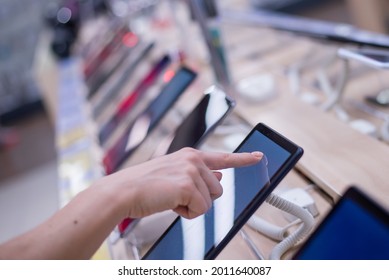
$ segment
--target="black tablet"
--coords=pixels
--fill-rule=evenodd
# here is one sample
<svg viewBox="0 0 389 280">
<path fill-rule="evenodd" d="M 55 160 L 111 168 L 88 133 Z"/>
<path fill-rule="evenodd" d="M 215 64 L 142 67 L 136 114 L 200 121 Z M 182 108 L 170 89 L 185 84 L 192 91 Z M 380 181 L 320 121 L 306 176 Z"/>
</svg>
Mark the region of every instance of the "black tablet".
<svg viewBox="0 0 389 280">
<path fill-rule="evenodd" d="M 292 259 L 304 260 L 389 260 L 389 213 L 370 198 L 357 187 L 351 186 L 344 194 L 331 210 L 321 223 L 295 255 Z"/>
<path fill-rule="evenodd" d="M 221 183 L 223 187 L 223 195 L 214 202 L 210 210 L 205 214 L 197 218 L 190 220 L 178 217 L 162 236 L 142 258 L 146 260 L 159 259 L 214 259 L 242 227 L 273 190 L 292 168 L 303 154 L 303 149 L 261 122 L 252 130 L 235 151 L 240 152 L 262 151 L 265 155 L 259 163 L 246 167 L 222 170 L 223 176 Z"/>
</svg>

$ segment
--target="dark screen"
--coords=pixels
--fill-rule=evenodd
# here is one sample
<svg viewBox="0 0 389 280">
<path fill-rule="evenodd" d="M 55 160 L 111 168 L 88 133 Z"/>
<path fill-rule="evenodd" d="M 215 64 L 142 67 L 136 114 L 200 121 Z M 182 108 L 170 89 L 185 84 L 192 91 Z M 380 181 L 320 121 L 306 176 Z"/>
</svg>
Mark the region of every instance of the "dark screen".
<svg viewBox="0 0 389 280">
<path fill-rule="evenodd" d="M 330 214 L 326 217 L 324 221 L 309 239 L 304 246 L 298 253 L 295 258 L 298 259 L 324 260 L 376 260 L 380 259 L 389 260 L 389 218 L 386 213 L 384 218 L 382 214 L 377 216 L 375 212 L 371 211 L 372 204 L 366 202 L 362 203 L 347 196 L 343 198 Z"/>
<path fill-rule="evenodd" d="M 208 252 L 213 248 L 219 244 L 232 228 L 236 220 L 242 213 L 252 202 L 255 197 L 262 193 L 271 180 L 274 175 L 290 156 L 289 152 L 258 131 L 254 131 L 237 152 L 250 152 L 260 150 L 266 155 L 259 163 L 251 166 L 233 169 L 222 170 L 223 176 L 221 183 L 223 187 L 223 195 L 215 201 L 211 209 L 206 214 L 192 220 L 180 218 L 171 226 L 165 234 L 143 259 L 204 259 Z"/>
<path fill-rule="evenodd" d="M 168 148 L 167 153 L 175 152 L 184 147 L 197 147 L 204 138 L 222 119 L 227 113 L 232 106 L 234 106 L 234 102 L 230 99 L 222 92 L 215 89 L 214 92 L 206 94 L 200 102 L 194 109 L 185 119 L 175 132 L 173 140 Z"/>
</svg>

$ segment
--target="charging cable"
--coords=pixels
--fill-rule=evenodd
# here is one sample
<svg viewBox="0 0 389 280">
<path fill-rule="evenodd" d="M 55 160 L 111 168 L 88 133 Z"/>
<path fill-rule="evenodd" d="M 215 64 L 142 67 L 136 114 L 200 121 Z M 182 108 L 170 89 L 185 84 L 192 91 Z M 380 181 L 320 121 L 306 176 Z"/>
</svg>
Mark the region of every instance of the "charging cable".
<svg viewBox="0 0 389 280">
<path fill-rule="evenodd" d="M 249 220 L 247 223 L 250 227 L 260 232 L 270 238 L 276 241 L 281 241 L 287 237 L 288 235 L 288 229 L 293 226 L 301 222 L 300 220 L 296 220 L 293 222 L 284 227 L 281 227 L 273 224 L 255 215 L 253 215 Z"/>
<path fill-rule="evenodd" d="M 282 255 L 299 241 L 305 237 L 312 229 L 315 223 L 313 216 L 309 212 L 309 211 L 275 194 L 270 194 L 266 201 L 271 205 L 279 209 L 289 213 L 295 216 L 301 220 L 301 224 L 298 229 L 275 246 L 272 251 L 269 258 L 273 260 L 281 259 Z"/>
<path fill-rule="evenodd" d="M 315 223 L 313 215 L 316 215 L 315 208 L 309 207 L 305 208 L 282 197 L 276 194 L 271 193 L 266 200 L 267 203 L 297 218 L 285 227 L 280 227 L 272 224 L 256 216 L 252 216 L 248 222 L 248 225 L 258 231 L 274 240 L 281 241 L 273 249 L 268 259 L 281 259 L 282 255 L 306 236 L 312 229 Z M 288 236 L 288 229 L 296 224 L 300 224 L 299 228 Z"/>
</svg>

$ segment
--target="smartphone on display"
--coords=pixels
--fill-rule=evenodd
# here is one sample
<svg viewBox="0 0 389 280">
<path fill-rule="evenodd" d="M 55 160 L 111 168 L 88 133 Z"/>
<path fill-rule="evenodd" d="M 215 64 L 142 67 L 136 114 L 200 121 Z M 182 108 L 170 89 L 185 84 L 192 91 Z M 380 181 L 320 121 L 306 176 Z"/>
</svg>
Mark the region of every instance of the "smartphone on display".
<svg viewBox="0 0 389 280">
<path fill-rule="evenodd" d="M 157 81 L 159 77 L 171 62 L 171 59 L 169 55 L 164 55 L 150 70 L 147 74 L 137 85 L 134 90 L 127 95 L 123 100 L 121 100 L 115 112 L 112 116 L 107 122 L 103 124 L 100 130 L 98 135 L 100 143 L 103 144 L 107 141 L 110 136 L 119 125 L 121 121 L 125 118 L 133 106 L 135 106 L 145 92 Z"/>
<path fill-rule="evenodd" d="M 389 69 L 389 51 L 372 49 L 352 49 L 340 48 L 338 51 L 338 56 L 344 58 L 355 60 L 375 68 L 382 69 Z"/>
<path fill-rule="evenodd" d="M 144 260 L 161 260 L 168 259 L 172 260 L 185 259 L 215 259 L 222 250 L 242 227 L 302 156 L 303 149 L 269 127 L 259 122 L 247 136 L 235 151 L 237 153 L 259 151 L 263 152 L 264 156 L 259 163 L 251 166 L 221 170 L 223 174 L 221 181 L 223 188 L 223 194 L 219 199 L 215 200 L 210 210 L 205 214 L 191 220 L 178 217 L 159 239 L 143 257 Z"/>
<path fill-rule="evenodd" d="M 98 102 L 96 104 L 93 108 L 93 116 L 95 119 L 105 110 L 106 106 L 112 102 L 119 94 L 121 90 L 127 83 L 132 77 L 134 73 L 138 68 L 142 61 L 144 61 L 148 56 L 148 55 L 154 47 L 155 44 L 152 42 L 133 51 L 135 52 L 130 58 L 130 62 L 120 74 L 118 79 L 106 90 L 103 92 L 99 92 Z M 158 67 L 159 63 L 154 67 Z"/>
<path fill-rule="evenodd" d="M 167 112 L 174 104 L 179 97 L 195 79 L 197 75 L 194 71 L 184 66 L 182 66 L 175 74 L 171 80 L 166 84 L 159 94 L 142 113 L 138 115 L 136 119 L 128 126 L 124 133 L 112 147 L 108 151 L 103 159 L 103 163 L 107 174 L 117 171 L 120 166 L 145 139 L 148 134 L 152 131 Z"/>
<path fill-rule="evenodd" d="M 313 233 L 312 233 L 293 258 L 299 260 L 389 260 L 389 215 L 388 211 L 379 205 L 356 186 L 350 186 L 323 220 Z"/>
<path fill-rule="evenodd" d="M 97 54 L 92 58 L 88 59 L 85 63 L 84 72 L 84 76 L 86 80 L 89 80 L 98 70 L 101 66 L 115 51 L 120 45 L 125 34 L 130 33 L 129 29 L 125 26 L 124 26 L 114 31 L 112 35 L 107 41 L 105 45 L 101 47 Z"/>
<path fill-rule="evenodd" d="M 207 90 L 203 97 L 197 105 L 191 112 L 182 122 L 170 137 L 166 151 L 162 154 L 167 154 L 172 153 L 186 147 L 198 148 L 212 132 L 225 118 L 232 110 L 235 106 L 235 101 L 216 86 L 213 86 Z"/>
<path fill-rule="evenodd" d="M 134 46 L 123 46 L 115 52 L 109 62 L 106 63 L 102 66 L 100 71 L 92 76 L 91 78 L 86 81 L 86 84 L 89 90 L 88 89 L 87 99 L 92 99 L 99 90 L 122 65 L 131 54 L 138 46 L 138 42 L 134 43 Z M 135 36 L 137 35 L 132 35 Z"/>
</svg>

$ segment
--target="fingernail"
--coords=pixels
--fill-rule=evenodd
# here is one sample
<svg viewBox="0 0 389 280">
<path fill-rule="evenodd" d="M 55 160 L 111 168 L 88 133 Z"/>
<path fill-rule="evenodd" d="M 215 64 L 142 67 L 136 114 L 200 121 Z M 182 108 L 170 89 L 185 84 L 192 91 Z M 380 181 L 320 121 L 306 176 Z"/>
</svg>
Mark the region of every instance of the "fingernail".
<svg viewBox="0 0 389 280">
<path fill-rule="evenodd" d="M 258 158 L 262 158 L 263 157 L 263 153 L 258 151 L 255 151 L 251 153 L 253 155 Z"/>
</svg>

